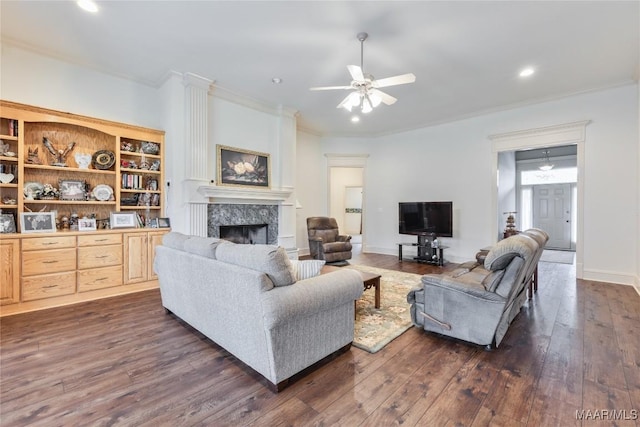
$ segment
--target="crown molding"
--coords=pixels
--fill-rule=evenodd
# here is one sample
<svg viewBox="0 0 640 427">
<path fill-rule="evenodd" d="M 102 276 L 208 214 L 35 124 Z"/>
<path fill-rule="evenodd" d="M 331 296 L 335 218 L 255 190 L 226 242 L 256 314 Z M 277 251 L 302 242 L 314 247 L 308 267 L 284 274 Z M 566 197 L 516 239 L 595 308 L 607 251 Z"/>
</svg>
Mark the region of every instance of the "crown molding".
<svg viewBox="0 0 640 427">
<path fill-rule="evenodd" d="M 282 106 L 281 104 L 277 105 L 270 104 L 233 91 L 216 84 L 211 84 L 210 93 L 213 97 L 221 99 L 262 112 L 278 116 L 285 116 L 293 119 L 297 116 L 298 112 L 297 110 L 287 107 Z"/>
</svg>

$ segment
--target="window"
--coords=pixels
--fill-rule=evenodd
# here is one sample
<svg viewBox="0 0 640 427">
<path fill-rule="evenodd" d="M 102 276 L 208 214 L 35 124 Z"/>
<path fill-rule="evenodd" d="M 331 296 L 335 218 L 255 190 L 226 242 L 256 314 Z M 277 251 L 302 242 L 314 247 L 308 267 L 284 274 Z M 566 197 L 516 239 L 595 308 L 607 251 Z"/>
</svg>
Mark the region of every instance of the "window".
<svg viewBox="0 0 640 427">
<path fill-rule="evenodd" d="M 568 168 L 558 168 L 547 171 L 536 170 L 525 170 L 521 171 L 521 186 L 530 185 L 550 184 L 565 183 L 577 183 L 577 167 L 570 167 Z"/>
</svg>

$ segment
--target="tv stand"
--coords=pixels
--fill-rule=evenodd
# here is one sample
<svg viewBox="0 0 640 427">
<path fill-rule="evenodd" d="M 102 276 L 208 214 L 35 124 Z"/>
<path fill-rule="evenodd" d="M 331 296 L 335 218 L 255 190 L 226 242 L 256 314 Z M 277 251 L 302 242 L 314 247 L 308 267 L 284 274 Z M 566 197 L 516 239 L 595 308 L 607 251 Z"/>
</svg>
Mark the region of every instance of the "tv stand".
<svg viewBox="0 0 640 427">
<path fill-rule="evenodd" d="M 417 243 L 398 243 L 398 257 L 399 261 L 403 262 L 403 246 L 408 246 L 417 247 L 417 256 L 411 258 L 415 261 L 439 266 L 443 266 L 445 261 L 444 262 L 443 250 L 449 247 L 441 245 L 437 247 L 431 247 L 431 243 L 427 235 L 417 235 L 418 239 Z"/>
</svg>

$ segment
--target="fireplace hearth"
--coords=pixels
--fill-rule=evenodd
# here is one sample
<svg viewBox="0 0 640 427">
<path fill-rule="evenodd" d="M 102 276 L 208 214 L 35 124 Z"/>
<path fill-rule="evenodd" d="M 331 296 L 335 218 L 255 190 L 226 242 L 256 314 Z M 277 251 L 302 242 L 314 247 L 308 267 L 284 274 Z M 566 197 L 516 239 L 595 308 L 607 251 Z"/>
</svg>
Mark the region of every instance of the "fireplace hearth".
<svg viewBox="0 0 640 427">
<path fill-rule="evenodd" d="M 221 239 L 229 240 L 234 243 L 243 244 L 267 244 L 268 240 L 268 224 L 252 224 L 250 225 L 237 225 L 219 226 L 219 234 Z"/>
</svg>

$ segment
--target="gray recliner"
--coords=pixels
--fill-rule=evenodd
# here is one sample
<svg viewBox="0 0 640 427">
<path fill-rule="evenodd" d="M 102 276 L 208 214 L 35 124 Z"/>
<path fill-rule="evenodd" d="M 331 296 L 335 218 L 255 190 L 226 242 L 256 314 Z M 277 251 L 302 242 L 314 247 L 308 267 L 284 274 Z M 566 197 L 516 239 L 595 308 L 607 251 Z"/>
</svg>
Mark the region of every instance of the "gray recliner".
<svg viewBox="0 0 640 427">
<path fill-rule="evenodd" d="M 348 235 L 340 235 L 337 222 L 335 218 L 323 217 L 311 217 L 307 219 L 307 225 L 310 253 L 312 259 L 324 260 L 328 263 L 344 262 L 352 258 L 352 246 L 350 242 L 352 236 Z"/>
<path fill-rule="evenodd" d="M 527 288 L 532 276 L 546 241 L 540 233 L 535 232 L 544 242 L 541 246 L 529 230 L 500 241 L 490 249 L 483 264 L 473 261 L 461 265 L 453 271 L 440 274 L 428 274 L 422 277 L 422 287 L 414 289 L 407 295 L 407 300 L 411 305 L 411 315 L 413 324 L 426 330 L 485 346 L 499 346 L 510 324 L 519 312 L 527 297 Z"/>
</svg>

